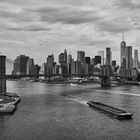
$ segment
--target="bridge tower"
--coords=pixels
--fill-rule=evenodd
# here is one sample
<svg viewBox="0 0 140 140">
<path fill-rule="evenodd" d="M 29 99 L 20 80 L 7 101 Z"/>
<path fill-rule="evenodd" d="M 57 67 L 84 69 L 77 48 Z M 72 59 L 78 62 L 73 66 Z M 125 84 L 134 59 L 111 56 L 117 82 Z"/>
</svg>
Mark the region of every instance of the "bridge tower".
<svg viewBox="0 0 140 140">
<path fill-rule="evenodd" d="M 110 66 L 105 65 L 101 67 L 101 76 L 102 74 L 101 82 L 101 86 L 107 88 L 105 87 L 110 87 L 111 85 L 110 72 Z"/>
<path fill-rule="evenodd" d="M 6 65 L 5 60 L 6 62 L 6 56 L 0 55 L 0 76 L 5 76 L 6 72 Z M 6 93 L 6 79 L 0 79 L 0 95 L 2 93 Z"/>
</svg>

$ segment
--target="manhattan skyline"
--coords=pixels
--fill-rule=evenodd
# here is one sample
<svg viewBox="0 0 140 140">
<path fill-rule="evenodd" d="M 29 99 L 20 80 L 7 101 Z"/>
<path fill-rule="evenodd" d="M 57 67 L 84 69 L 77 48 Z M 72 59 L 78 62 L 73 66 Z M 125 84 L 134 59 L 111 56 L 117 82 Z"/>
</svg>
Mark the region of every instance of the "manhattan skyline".
<svg viewBox="0 0 140 140">
<path fill-rule="evenodd" d="M 139 18 L 140 20 L 139 12 L 140 2 L 133 0 L 109 0 L 101 1 L 93 0 L 92 2 L 89 0 L 76 0 L 78 1 L 70 0 L 30 0 L 26 0 L 23 2 L 18 0 L 14 0 L 10 1 L 6 0 L 0 2 L 0 43 L 0 52 L 6 55 L 10 58 L 14 60 L 19 54 L 24 54 L 34 58 L 36 63 L 40 64 L 46 61 L 46 57 L 52 53 L 56 56 L 63 50 L 66 49 L 71 52 L 71 53 L 76 60 L 76 52 L 81 50 L 86 52 L 86 56 L 90 56 L 92 57 L 96 55 L 98 51 L 105 50 L 106 47 L 110 47 L 113 53 L 113 59 L 117 60 L 117 62 L 120 62 L 120 43 L 122 40 L 122 31 L 125 35 L 125 40 L 128 46 L 133 46 L 133 49 L 139 49 L 140 43 L 140 35 L 139 28 L 140 30 Z M 55 56 L 56 61 L 59 59 Z"/>
</svg>

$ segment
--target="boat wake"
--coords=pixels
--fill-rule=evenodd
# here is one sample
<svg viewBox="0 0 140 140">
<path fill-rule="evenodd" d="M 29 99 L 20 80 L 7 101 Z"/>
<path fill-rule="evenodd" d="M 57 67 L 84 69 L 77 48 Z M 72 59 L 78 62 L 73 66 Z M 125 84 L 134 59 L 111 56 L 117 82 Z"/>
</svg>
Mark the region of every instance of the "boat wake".
<svg viewBox="0 0 140 140">
<path fill-rule="evenodd" d="M 77 97 L 71 96 L 67 96 L 68 98 L 79 103 L 83 105 L 88 106 L 87 102 L 89 101 L 87 101 Z"/>
<path fill-rule="evenodd" d="M 105 93 L 106 92 L 114 94 L 119 94 L 124 95 L 135 96 L 140 97 L 140 94 L 130 93 L 123 92 L 125 93 L 121 92 L 113 91 L 105 90 L 107 91 L 100 90 L 96 90 L 97 92 L 101 92 Z"/>
</svg>

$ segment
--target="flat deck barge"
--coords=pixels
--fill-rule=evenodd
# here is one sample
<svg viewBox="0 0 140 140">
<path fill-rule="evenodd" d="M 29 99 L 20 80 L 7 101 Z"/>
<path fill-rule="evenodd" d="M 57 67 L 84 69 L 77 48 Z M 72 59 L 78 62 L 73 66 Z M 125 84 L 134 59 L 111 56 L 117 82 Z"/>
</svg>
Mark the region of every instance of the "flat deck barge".
<svg viewBox="0 0 140 140">
<path fill-rule="evenodd" d="M 129 113 L 125 111 L 111 106 L 98 102 L 93 101 L 90 101 L 86 103 L 91 107 L 93 107 L 102 111 L 108 114 L 109 115 L 113 116 L 113 117 L 121 120 L 122 119 L 132 119 L 132 115 L 134 114 L 130 113 Z"/>
</svg>

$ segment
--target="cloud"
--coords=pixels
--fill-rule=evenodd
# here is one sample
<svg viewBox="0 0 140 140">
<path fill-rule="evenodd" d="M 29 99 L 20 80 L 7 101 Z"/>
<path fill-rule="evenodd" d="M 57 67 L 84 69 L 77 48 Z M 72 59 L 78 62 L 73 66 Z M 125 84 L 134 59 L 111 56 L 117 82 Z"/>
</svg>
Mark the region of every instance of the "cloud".
<svg viewBox="0 0 140 140">
<path fill-rule="evenodd" d="M 51 23 L 56 23 L 58 22 L 64 24 L 79 24 L 84 23 L 93 22 L 99 19 L 100 19 L 100 17 L 97 12 L 98 11 L 92 10 L 94 9 L 82 8 L 78 7 L 78 8 L 74 6 L 65 6 L 67 5 L 60 6 L 56 6 L 50 5 L 50 6 L 38 8 L 39 9 L 30 10 L 36 13 L 41 16 L 41 21 L 43 21 Z"/>
<path fill-rule="evenodd" d="M 74 53 L 78 50 L 82 50 L 87 52 L 87 54 L 92 56 L 99 50 L 105 50 L 105 47 L 111 47 L 115 54 L 120 54 L 119 51 L 120 47 L 121 35 L 122 32 L 125 32 L 126 36 L 126 40 L 130 45 L 139 46 L 139 41 L 134 38 L 139 38 L 140 34 L 138 34 L 140 27 L 140 17 L 139 12 L 140 2 L 137 0 L 106 0 L 102 1 L 96 0 L 45 0 L 26 0 L 22 1 L 18 0 L 1 0 L 0 3 L 0 42 L 3 47 L 4 45 L 6 49 L 2 48 L 7 55 L 9 54 L 12 58 L 21 53 L 22 54 L 24 53 L 33 57 L 40 63 L 51 53 L 55 53 L 55 57 L 57 60 L 57 55 L 65 49 Z M 16 47 L 18 53 L 11 54 L 11 50 Z M 39 59 L 38 56 L 42 56 Z M 119 56 L 115 55 L 112 57 Z"/>
<path fill-rule="evenodd" d="M 114 2 L 114 6 L 118 6 L 117 7 L 131 9 L 132 10 L 133 9 L 140 8 L 140 2 L 137 0 L 115 0 Z"/>
</svg>

